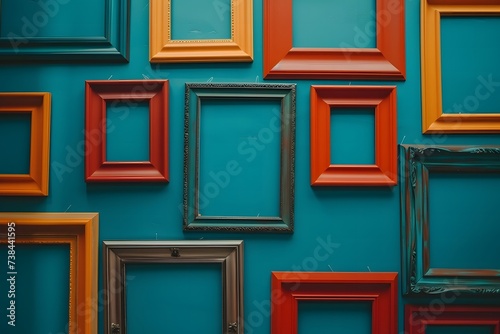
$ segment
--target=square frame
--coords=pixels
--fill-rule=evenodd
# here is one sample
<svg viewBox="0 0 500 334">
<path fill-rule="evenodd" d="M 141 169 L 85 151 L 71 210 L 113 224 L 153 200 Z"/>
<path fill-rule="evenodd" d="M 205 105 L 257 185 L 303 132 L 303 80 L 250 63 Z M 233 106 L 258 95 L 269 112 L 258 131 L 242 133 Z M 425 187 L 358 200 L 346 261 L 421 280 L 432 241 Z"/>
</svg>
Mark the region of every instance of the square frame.
<svg viewBox="0 0 500 334">
<path fill-rule="evenodd" d="M 403 0 L 376 0 L 376 13 L 384 13 L 391 18 L 383 23 L 377 22 L 376 48 L 305 48 L 293 47 L 292 36 L 292 0 L 264 0 L 264 78 L 269 79 L 283 79 L 287 78 L 302 79 L 374 79 L 405 80 L 406 67 L 405 52 L 405 13 Z"/>
<path fill-rule="evenodd" d="M 320 272 L 271 272 L 271 334 L 297 334 L 298 326 L 298 302 L 303 300 L 314 301 L 356 301 L 372 303 L 372 334 L 397 334 L 398 322 L 398 316 L 397 299 L 398 295 L 397 282 L 397 273 L 374 273 Z"/>
<path fill-rule="evenodd" d="M 0 174 L 0 195 L 15 196 L 48 196 L 49 180 L 50 133 L 51 111 L 51 97 L 50 93 L 42 92 L 33 92 L 20 93 L 0 93 L 0 113 L 31 113 L 30 161 L 29 174 Z"/>
<path fill-rule="evenodd" d="M 0 60 L 15 62 L 48 61 L 68 62 L 69 61 L 99 61 L 123 63 L 128 62 L 129 54 L 130 0 L 104 0 L 104 36 L 46 37 L 36 37 L 19 36 L 11 32 L 8 37 L 0 37 Z M 45 10 L 38 12 L 42 14 L 52 16 Z M 69 1 L 58 1 L 60 7 Z"/>
<path fill-rule="evenodd" d="M 176 240 L 178 241 L 103 241 L 103 257 L 104 291 L 108 291 L 106 297 L 104 313 L 105 334 L 120 333 L 127 334 L 126 315 L 126 279 L 126 264 L 151 263 L 161 264 L 194 263 L 217 263 L 221 265 L 222 277 L 222 302 L 223 306 L 222 319 L 223 334 L 235 333 L 244 334 L 243 291 L 243 240 L 209 241 L 205 240 L 187 241 Z"/>
<path fill-rule="evenodd" d="M 496 113 L 471 113 L 449 114 L 443 113 L 442 98 L 442 88 L 440 20 L 441 16 L 500 16 L 500 6 L 496 0 L 452 0 L 423 0 L 421 4 L 421 56 L 422 78 L 422 132 L 426 134 L 439 133 L 500 133 L 500 110 Z"/>
<path fill-rule="evenodd" d="M 397 119 L 396 86 L 326 86 L 312 85 L 310 91 L 310 112 L 311 182 L 311 186 L 393 186 L 397 184 Z M 375 165 L 369 165 L 331 164 L 330 143 L 330 123 L 332 107 L 352 108 L 357 107 L 375 107 Z"/>
<path fill-rule="evenodd" d="M 103 80 L 85 82 L 85 123 L 87 135 L 85 141 L 87 156 L 85 162 L 85 182 L 168 182 L 169 175 L 168 144 L 169 93 L 168 80 L 119 80 L 115 81 Z M 137 102 L 149 101 L 150 115 L 149 161 L 134 161 L 112 162 L 106 161 L 106 134 L 108 130 L 106 119 L 106 104 L 110 101 L 126 101 L 129 106 L 134 107 Z"/>
<path fill-rule="evenodd" d="M 186 83 L 185 102 L 184 191 L 184 231 L 194 231 L 199 230 L 221 232 L 293 232 L 294 224 L 294 172 L 295 150 L 295 121 L 296 89 L 295 84 L 261 84 L 239 83 Z M 280 216 L 276 217 L 256 216 L 201 216 L 199 209 L 199 203 L 200 123 L 201 100 L 215 98 L 219 99 L 278 100 L 281 104 L 280 114 L 281 118 L 279 131 L 281 135 L 280 171 Z"/>
<path fill-rule="evenodd" d="M 400 183 L 402 257 L 402 282 L 404 295 L 430 295 L 444 293 L 449 291 L 458 293 L 464 296 L 498 297 L 500 293 L 500 268 L 494 269 L 458 269 L 430 268 L 430 249 L 429 242 L 430 238 L 429 219 L 429 173 L 433 171 L 446 172 L 453 172 L 500 173 L 500 147 L 446 146 L 400 145 Z"/>
<path fill-rule="evenodd" d="M 70 244 L 70 273 L 69 286 L 70 292 L 68 333 L 73 334 L 79 333 L 88 334 L 97 333 L 97 291 L 98 257 L 97 253 L 98 245 L 98 213 L 25 213 L 1 212 L 0 217 L 0 225 L 5 232 L 9 223 L 14 222 L 16 244 Z M 2 238 L 2 242 L 8 239 Z"/>
<path fill-rule="evenodd" d="M 182 63 L 203 62 L 249 62 L 253 61 L 253 0 L 230 0 L 231 4 L 231 39 L 175 40 L 171 39 L 171 2 L 174 0 L 152 0 L 150 4 L 150 63 L 159 63 L 178 62 Z"/>
<path fill-rule="evenodd" d="M 467 326 L 492 326 L 494 334 L 500 334 L 500 307 L 474 306 L 467 306 L 447 305 L 439 308 L 426 306 L 412 305 L 405 305 L 405 333 L 412 334 L 425 334 L 427 325 Z"/>
</svg>

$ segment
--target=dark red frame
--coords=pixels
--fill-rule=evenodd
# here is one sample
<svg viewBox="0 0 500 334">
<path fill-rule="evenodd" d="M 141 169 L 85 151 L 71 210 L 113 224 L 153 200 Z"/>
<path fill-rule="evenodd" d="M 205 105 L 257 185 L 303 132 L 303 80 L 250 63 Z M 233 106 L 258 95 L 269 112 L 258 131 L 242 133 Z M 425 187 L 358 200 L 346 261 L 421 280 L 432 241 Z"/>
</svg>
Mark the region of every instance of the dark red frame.
<svg viewBox="0 0 500 334">
<path fill-rule="evenodd" d="M 371 273 L 303 272 L 272 272 L 271 279 L 271 334 L 296 334 L 298 325 L 298 301 L 302 300 L 359 301 L 363 302 L 372 301 L 372 334 L 396 334 L 398 327 L 398 317 L 397 298 L 398 294 L 397 283 L 397 273 Z"/>
<path fill-rule="evenodd" d="M 384 22 L 377 22 L 377 35 L 376 48 L 294 48 L 292 41 L 292 0 L 264 0 L 263 8 L 264 12 L 264 78 L 269 79 L 286 79 L 290 78 L 305 79 L 374 79 L 405 80 L 406 69 L 405 50 L 405 19 L 404 0 L 376 0 L 376 14 L 383 13 L 390 16 L 384 18 Z"/>
<path fill-rule="evenodd" d="M 431 306 L 406 305 L 405 310 L 405 333 L 410 334 L 425 334 L 428 325 L 465 326 L 490 326 L 494 329 L 493 334 L 500 334 L 500 307 L 496 306 L 466 306 L 446 305 L 445 301 L 451 301 L 457 298 L 451 294 L 445 298 L 441 298 L 438 302 L 429 304 Z"/>
<path fill-rule="evenodd" d="M 86 107 L 86 128 L 85 144 L 86 148 L 85 173 L 85 182 L 168 182 L 169 178 L 168 172 L 169 168 L 168 159 L 168 80 L 118 80 L 114 81 L 103 80 L 99 81 L 86 81 L 86 95 L 85 99 Z M 150 119 L 149 161 L 138 161 L 110 162 L 106 161 L 106 104 L 110 101 L 129 101 L 131 105 L 138 102 L 149 101 Z"/>
</svg>

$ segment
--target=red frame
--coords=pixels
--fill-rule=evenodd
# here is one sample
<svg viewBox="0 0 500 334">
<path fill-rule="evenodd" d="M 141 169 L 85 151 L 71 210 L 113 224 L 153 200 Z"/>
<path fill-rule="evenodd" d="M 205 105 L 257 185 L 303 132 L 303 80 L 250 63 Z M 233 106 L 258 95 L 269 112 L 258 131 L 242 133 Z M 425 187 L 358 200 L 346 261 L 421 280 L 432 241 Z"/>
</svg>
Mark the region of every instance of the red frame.
<svg viewBox="0 0 500 334">
<path fill-rule="evenodd" d="M 168 80 L 121 80 L 115 81 L 103 80 L 101 81 L 86 81 L 86 134 L 85 143 L 86 147 L 85 176 L 86 182 L 168 182 Z M 138 161 L 110 162 L 106 161 L 106 133 L 107 129 L 106 118 L 106 102 L 119 100 L 134 103 L 134 101 L 149 101 L 150 113 L 150 134 L 149 145 L 150 161 Z"/>
<path fill-rule="evenodd" d="M 298 300 L 361 301 L 372 301 L 372 334 L 396 334 L 398 325 L 397 291 L 397 273 L 354 273 L 320 272 L 272 272 L 271 279 L 271 334 L 296 334 L 298 325 Z"/>
<path fill-rule="evenodd" d="M 292 0 L 264 0 L 264 78 L 269 79 L 298 78 L 303 79 L 376 79 L 405 80 L 405 19 L 404 0 L 376 0 L 376 6 L 377 14 L 382 13 L 386 15 L 383 22 L 377 22 L 377 35 L 376 48 L 299 48 L 293 47 L 292 38 Z"/>
<path fill-rule="evenodd" d="M 444 305 L 444 300 L 440 300 L 441 304 L 435 304 L 430 306 L 406 305 L 405 310 L 405 333 L 412 334 L 425 334 L 428 325 L 464 326 L 490 326 L 494 328 L 493 334 L 500 334 L 500 307 L 464 306 Z"/>
<path fill-rule="evenodd" d="M 311 130 L 310 134 L 311 158 L 311 185 L 316 186 L 393 186 L 397 184 L 397 125 L 396 86 L 324 86 L 312 85 L 310 93 L 310 124 Z M 332 107 L 344 107 L 348 108 L 363 107 L 375 107 L 375 165 L 339 165 L 331 164 L 330 147 L 330 123 Z"/>
</svg>

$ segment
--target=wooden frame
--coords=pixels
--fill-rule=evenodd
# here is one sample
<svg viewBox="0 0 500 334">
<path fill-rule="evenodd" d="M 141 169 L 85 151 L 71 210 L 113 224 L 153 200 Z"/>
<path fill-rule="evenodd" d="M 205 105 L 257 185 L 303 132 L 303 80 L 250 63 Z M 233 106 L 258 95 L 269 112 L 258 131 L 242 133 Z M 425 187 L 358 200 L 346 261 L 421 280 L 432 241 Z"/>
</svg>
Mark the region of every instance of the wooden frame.
<svg viewBox="0 0 500 334">
<path fill-rule="evenodd" d="M 128 62 L 129 52 L 130 0 L 104 0 L 104 36 L 66 37 L 52 37 L 22 36 L 10 32 L 7 37 L 0 37 L 0 60 L 18 62 L 43 61 L 85 61 Z M 59 6 L 63 6 L 69 1 L 57 1 L 58 6 L 51 9 L 42 8 L 38 13 L 48 20 L 59 12 Z M 33 28 L 37 29 L 36 25 L 29 21 Z M 55 12 L 47 13 L 51 10 Z"/>
<path fill-rule="evenodd" d="M 436 133 L 500 133 L 500 113 L 481 113 L 473 114 L 469 113 L 451 114 L 443 113 L 442 96 L 441 51 L 440 20 L 442 16 L 500 16 L 500 6 L 496 0 L 482 0 L 476 1 L 470 0 L 423 0 L 421 6 L 421 55 L 422 77 L 422 131 L 427 134 Z"/>
<path fill-rule="evenodd" d="M 492 173 L 500 173 L 500 147 L 456 147 L 450 146 L 438 147 L 415 145 L 400 145 L 401 216 L 402 250 L 402 278 L 404 295 L 424 295 L 444 293 L 450 291 L 459 293 L 465 296 L 498 296 L 500 292 L 500 268 L 493 269 L 453 269 L 431 268 L 430 264 L 429 231 L 429 172 Z"/>
<path fill-rule="evenodd" d="M 393 186 L 397 184 L 397 123 L 396 86 L 324 86 L 312 85 L 310 92 L 310 124 L 311 130 L 310 134 L 311 158 L 311 186 Z M 331 109 L 337 107 L 347 108 L 362 107 L 375 107 L 375 165 L 340 165 L 331 164 L 330 147 L 330 125 Z"/>
<path fill-rule="evenodd" d="M 355 301 L 372 303 L 372 334 L 397 334 L 398 322 L 397 300 L 398 296 L 397 281 L 397 273 L 352 273 L 318 272 L 271 272 L 271 334 L 296 334 L 298 325 L 298 303 L 305 300 L 312 301 Z"/>
<path fill-rule="evenodd" d="M 186 63 L 197 62 L 251 62 L 253 59 L 253 0 L 231 0 L 231 39 L 201 40 L 173 40 L 171 36 L 171 0 L 152 0 L 150 4 L 150 62 L 155 63 L 178 62 Z"/>
<path fill-rule="evenodd" d="M 405 310 L 405 333 L 412 334 L 425 334 L 428 325 L 443 326 L 488 326 L 494 330 L 490 333 L 500 334 L 500 307 L 474 306 L 441 305 L 433 307 L 431 306 L 406 305 Z"/>
<path fill-rule="evenodd" d="M 305 48 L 293 47 L 292 38 L 292 0 L 264 0 L 264 78 L 269 79 L 282 79 L 286 78 L 303 79 L 377 79 L 404 80 L 406 71 L 405 56 L 405 37 L 404 0 L 376 0 L 377 17 L 382 12 L 388 17 L 382 22 L 377 22 L 376 48 Z"/>
<path fill-rule="evenodd" d="M 169 103 L 168 88 L 168 80 L 131 80 L 115 81 L 103 80 L 101 81 L 86 81 L 86 130 L 87 134 L 85 142 L 87 155 L 85 163 L 85 181 L 90 182 L 168 182 L 168 172 L 169 168 L 168 159 L 168 107 Z M 131 107 L 135 106 L 137 102 L 149 101 L 150 117 L 149 161 L 135 161 L 113 162 L 106 161 L 106 134 L 108 130 L 106 116 L 106 103 L 124 101 Z"/>
<path fill-rule="evenodd" d="M 109 292 L 106 297 L 104 313 L 105 334 L 120 333 L 127 334 L 126 313 L 126 285 L 124 284 L 126 276 L 127 264 L 136 263 L 176 264 L 181 263 L 216 263 L 221 265 L 223 297 L 222 326 L 224 334 L 235 333 L 244 334 L 243 325 L 243 240 L 212 241 L 199 240 L 195 241 L 103 241 L 103 257 L 104 289 Z"/>
<path fill-rule="evenodd" d="M 0 174 L 0 195 L 17 196 L 48 196 L 49 178 L 50 134 L 51 106 L 51 97 L 50 93 L 0 93 L 0 113 L 31 113 L 30 161 L 29 174 Z"/>
<path fill-rule="evenodd" d="M 294 220 L 294 171 L 295 149 L 295 84 L 249 84 L 227 83 L 186 83 L 185 121 L 184 196 L 184 231 L 203 230 L 207 231 L 262 232 L 293 232 Z M 280 115 L 281 119 L 279 132 L 281 137 L 280 175 L 280 217 L 250 216 L 201 216 L 199 206 L 200 187 L 199 182 L 200 148 L 199 144 L 201 101 L 205 99 L 223 99 L 274 100 L 280 101 L 281 105 Z"/>
<path fill-rule="evenodd" d="M 5 232 L 8 223 L 15 222 L 15 244 L 70 244 L 70 273 L 69 286 L 70 292 L 68 333 L 73 334 L 79 333 L 88 334 L 97 333 L 97 276 L 98 270 L 97 266 L 98 258 L 97 254 L 98 244 L 98 213 L 0 213 L 0 225 Z M 2 238 L 1 242 L 5 242 L 8 238 Z"/>
</svg>

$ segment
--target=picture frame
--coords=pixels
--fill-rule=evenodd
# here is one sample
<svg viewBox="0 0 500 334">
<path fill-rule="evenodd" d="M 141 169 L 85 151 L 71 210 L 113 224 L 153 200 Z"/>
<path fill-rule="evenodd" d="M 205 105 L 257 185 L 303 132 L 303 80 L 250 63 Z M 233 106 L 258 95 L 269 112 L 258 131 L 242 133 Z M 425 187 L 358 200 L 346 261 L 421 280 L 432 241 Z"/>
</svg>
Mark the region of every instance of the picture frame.
<svg viewBox="0 0 500 334">
<path fill-rule="evenodd" d="M 169 80 L 87 80 L 85 84 L 85 125 L 86 133 L 91 135 L 85 137 L 86 152 L 88 152 L 85 162 L 85 182 L 169 182 L 169 148 L 168 144 L 169 100 Z M 137 102 L 148 102 L 150 110 L 149 115 L 149 161 L 122 161 L 112 162 L 106 160 L 106 135 L 108 131 L 106 111 L 106 102 L 116 103 L 126 101 L 127 107 L 133 108 Z"/>
<path fill-rule="evenodd" d="M 48 196 L 49 184 L 50 131 L 51 117 L 51 94 L 47 92 L 15 92 L 13 93 L 0 93 L 0 114 L 5 113 L 30 113 L 31 116 L 29 174 L 0 174 L 0 196 Z"/>
<path fill-rule="evenodd" d="M 97 252 L 98 246 L 99 218 L 97 213 L 39 213 L 29 212 L 25 213 L 13 212 L 0 212 L 0 224 L 2 231 L 7 231 L 7 226 L 15 228 L 15 244 L 70 244 L 70 275 L 68 285 L 70 296 L 68 310 L 69 314 L 68 333 L 73 334 L 79 333 L 88 334 L 97 333 L 97 291 L 98 257 Z M 1 242 L 6 243 L 8 238 L 1 238 Z"/>
<path fill-rule="evenodd" d="M 397 119 L 396 86 L 344 86 L 312 85 L 310 91 L 310 136 L 311 160 L 310 181 L 312 186 L 395 186 L 397 182 Z M 375 111 L 375 165 L 331 164 L 330 135 L 331 109 L 336 107 L 346 108 L 367 107 L 373 107 Z"/>
<path fill-rule="evenodd" d="M 294 172 L 295 150 L 295 104 L 296 88 L 295 84 L 219 83 L 186 83 L 185 123 L 184 170 L 184 189 L 183 208 L 184 214 L 183 225 L 184 231 L 247 232 L 279 232 L 292 233 L 294 226 Z M 280 113 L 280 126 L 279 131 L 281 142 L 280 165 L 280 182 L 279 216 L 207 216 L 201 215 L 199 206 L 200 186 L 199 173 L 200 167 L 200 147 L 199 143 L 200 131 L 200 117 L 202 101 L 211 99 L 225 100 L 242 99 L 250 101 L 279 101 L 281 106 Z"/>
<path fill-rule="evenodd" d="M 377 22 L 376 48 L 310 48 L 294 47 L 292 41 L 292 0 L 265 0 L 263 4 L 264 16 L 263 36 L 264 40 L 264 78 L 269 79 L 358 79 L 405 80 L 406 71 L 405 48 L 405 18 L 404 1 L 398 0 L 376 0 L 376 13 L 385 13 L 391 18 L 383 23 Z"/>
<path fill-rule="evenodd" d="M 244 333 L 243 310 L 243 240 L 210 241 L 206 240 L 175 240 L 171 241 L 103 241 L 103 260 L 104 288 L 107 292 L 104 313 L 105 334 L 115 334 L 117 328 L 120 334 L 127 334 L 126 315 L 126 287 L 123 283 L 125 280 L 127 264 L 152 263 L 162 264 L 197 263 L 213 263 L 220 264 L 222 275 L 222 323 L 223 333 Z"/>
<path fill-rule="evenodd" d="M 172 0 L 153 0 L 150 4 L 150 63 L 159 63 L 178 62 L 182 63 L 205 62 L 249 62 L 253 61 L 253 0 L 230 0 L 231 6 L 229 13 L 231 16 L 231 39 L 176 40 L 172 39 L 172 27 L 171 10 Z"/>
<path fill-rule="evenodd" d="M 405 333 L 412 334 L 425 334 L 428 326 L 483 326 L 491 328 L 491 333 L 496 333 L 500 332 L 500 308 L 493 306 L 461 305 L 448 305 L 441 307 L 435 307 L 427 305 L 405 305 Z"/>
<path fill-rule="evenodd" d="M 102 36 L 45 37 L 37 37 L 36 32 L 48 22 L 68 1 L 57 1 L 58 6 L 51 8 L 47 5 L 43 7 L 31 18 L 26 18 L 25 26 L 30 23 L 34 32 L 27 35 L 18 35 L 13 32 L 9 32 L 6 37 L 0 37 L 0 60 L 14 62 L 46 61 L 51 62 L 94 61 L 124 63 L 129 61 L 130 13 L 130 0 L 104 0 L 97 3 L 103 2 L 104 10 L 103 21 L 104 31 Z M 34 16 L 46 18 L 39 23 L 40 19 Z"/>
<path fill-rule="evenodd" d="M 271 272 L 271 333 L 276 334 L 296 334 L 298 325 L 298 302 L 303 301 L 322 301 L 371 302 L 372 308 L 372 333 L 378 333 L 397 334 L 398 316 L 397 300 L 398 296 L 397 279 L 397 273 L 376 273 L 372 272 L 364 273 L 332 272 Z"/>
<path fill-rule="evenodd" d="M 440 20 L 442 16 L 500 16 L 500 6 L 497 2 L 488 0 L 468 1 L 424 0 L 421 4 L 421 51 L 422 95 L 422 130 L 423 134 L 444 133 L 500 133 L 500 111 L 496 113 L 470 113 L 448 114 L 443 112 L 442 97 L 441 47 Z"/>
<path fill-rule="evenodd" d="M 432 268 L 430 262 L 429 197 L 429 172 L 449 173 L 453 172 L 468 173 L 500 173 L 500 147 L 475 146 L 436 146 L 414 145 L 400 145 L 399 153 L 400 159 L 400 188 L 402 248 L 402 287 L 404 295 L 422 296 L 440 294 L 449 292 L 471 297 L 475 296 L 488 297 L 500 295 L 500 268 L 480 269 Z"/>
</svg>

